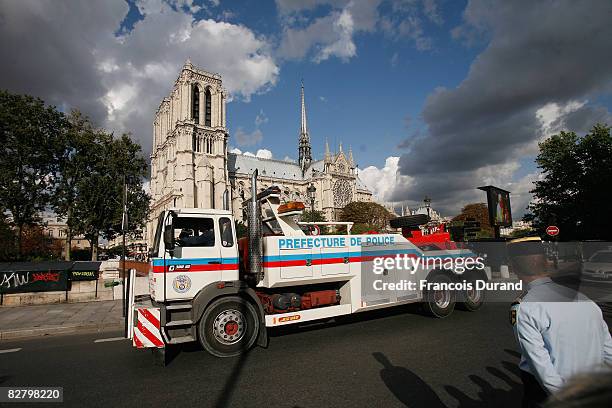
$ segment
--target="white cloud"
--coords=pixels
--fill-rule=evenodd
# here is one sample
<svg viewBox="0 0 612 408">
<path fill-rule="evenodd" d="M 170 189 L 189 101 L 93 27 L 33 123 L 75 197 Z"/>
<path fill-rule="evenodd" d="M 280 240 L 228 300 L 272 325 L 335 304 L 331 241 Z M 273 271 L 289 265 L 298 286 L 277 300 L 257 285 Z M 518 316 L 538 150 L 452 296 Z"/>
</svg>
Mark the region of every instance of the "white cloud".
<svg viewBox="0 0 612 408">
<path fill-rule="evenodd" d="M 358 54 L 354 38 L 357 34 L 381 31 L 397 41 L 409 37 L 420 51 L 433 48 L 432 40 L 425 32 L 422 25 L 422 19 L 428 19 L 438 25 L 444 23 L 435 0 L 412 1 L 396 0 L 387 1 L 385 5 L 390 5 L 390 13 L 381 18 L 378 10 L 383 0 L 356 1 L 348 0 L 276 0 L 283 29 L 278 55 L 287 59 L 301 59 L 309 55 L 316 64 L 334 57 L 346 62 Z M 316 10 L 331 8 L 325 15 L 313 19 Z"/>
<path fill-rule="evenodd" d="M 259 149 L 254 153 L 247 151 L 244 152 L 238 148 L 233 148 L 229 150 L 230 153 L 239 154 L 246 156 L 252 157 L 256 157 L 264 159 L 272 159 L 273 155 L 271 151 L 266 149 Z"/>
<path fill-rule="evenodd" d="M 255 119 L 255 126 L 258 127 L 263 124 L 267 123 L 269 120 L 267 116 L 265 114 L 262 108 L 260 111 L 257 115 Z"/>
<path fill-rule="evenodd" d="M 324 46 L 318 54 L 314 57 L 314 61 L 318 63 L 327 59 L 331 56 L 335 56 L 345 61 L 356 55 L 356 47 L 352 38 L 354 30 L 354 24 L 352 16 L 348 9 L 344 9 L 333 22 L 333 30 L 337 38 L 332 42 Z"/>
<path fill-rule="evenodd" d="M 253 94 L 264 92 L 275 85 L 280 70 L 272 54 L 272 47 L 269 40 L 242 25 L 210 20 L 195 20 L 193 13 L 199 8 L 191 0 L 174 0 L 169 3 L 161 0 L 140 0 L 136 4 L 143 18 L 135 23 L 131 31 L 119 30 L 128 10 L 127 3 L 25 0 L 3 4 L 1 13 L 3 23 L 0 27 L 0 47 L 4 56 L 13 62 L 1 67 L 0 88 L 6 88 L 13 92 L 34 94 L 57 106 L 78 107 L 100 125 L 116 132 L 131 131 L 149 154 L 151 147 L 151 129 L 156 109 L 163 98 L 169 94 L 183 64 L 188 57 L 195 65 L 222 75 L 224 86 L 234 98 L 249 100 Z"/>
<path fill-rule="evenodd" d="M 357 49 L 353 39 L 354 35 L 360 32 L 373 32 L 379 17 L 377 8 L 381 0 L 369 1 L 329 0 L 309 0 L 298 2 L 292 1 L 276 0 L 283 28 L 282 38 L 278 53 L 281 57 L 289 59 L 302 59 L 312 51 L 312 60 L 318 63 L 335 56 L 346 62 L 357 54 Z M 312 19 L 308 18 L 307 13 L 320 6 L 331 6 L 332 10 L 326 15 Z"/>
<path fill-rule="evenodd" d="M 578 110 L 586 105 L 588 101 L 584 100 L 585 101 L 570 101 L 563 105 L 554 102 L 546 104 L 536 111 L 536 116 L 542 127 L 542 132 L 544 137 L 548 137 L 558 132 L 562 127 L 560 121 L 567 115 Z"/>
<path fill-rule="evenodd" d="M 380 169 L 374 166 L 369 166 L 359 172 L 359 177 L 372 192 L 376 200 L 380 202 L 386 202 L 391 199 L 391 195 L 398 181 L 398 169 L 399 157 L 395 156 L 390 156 L 385 161 L 385 165 Z"/>
<path fill-rule="evenodd" d="M 271 151 L 266 149 L 258 149 L 255 155 L 256 157 L 266 159 L 272 159 L 273 157 L 273 155 Z"/>
</svg>

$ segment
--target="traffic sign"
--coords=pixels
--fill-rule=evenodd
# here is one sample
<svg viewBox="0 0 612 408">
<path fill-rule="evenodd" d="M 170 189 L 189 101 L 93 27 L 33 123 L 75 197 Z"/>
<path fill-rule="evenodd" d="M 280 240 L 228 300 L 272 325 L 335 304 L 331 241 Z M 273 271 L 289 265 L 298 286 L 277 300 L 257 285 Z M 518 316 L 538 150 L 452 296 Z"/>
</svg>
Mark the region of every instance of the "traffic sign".
<svg viewBox="0 0 612 408">
<path fill-rule="evenodd" d="M 552 236 L 557 236 L 559 233 L 559 229 L 557 226 L 553 225 L 546 227 L 546 231 L 547 235 Z"/>
</svg>

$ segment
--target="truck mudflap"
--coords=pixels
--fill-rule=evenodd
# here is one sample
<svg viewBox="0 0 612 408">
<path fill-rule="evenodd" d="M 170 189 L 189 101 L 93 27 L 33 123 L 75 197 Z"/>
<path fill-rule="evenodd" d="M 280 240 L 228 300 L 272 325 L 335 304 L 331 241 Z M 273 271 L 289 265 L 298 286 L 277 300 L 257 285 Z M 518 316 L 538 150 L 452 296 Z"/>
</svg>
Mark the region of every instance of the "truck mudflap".
<svg viewBox="0 0 612 408">
<path fill-rule="evenodd" d="M 165 345 L 161 331 L 160 316 L 160 308 L 156 307 L 135 307 L 133 312 L 134 314 L 133 336 L 132 338 L 134 347 L 139 348 L 164 348 Z"/>
</svg>

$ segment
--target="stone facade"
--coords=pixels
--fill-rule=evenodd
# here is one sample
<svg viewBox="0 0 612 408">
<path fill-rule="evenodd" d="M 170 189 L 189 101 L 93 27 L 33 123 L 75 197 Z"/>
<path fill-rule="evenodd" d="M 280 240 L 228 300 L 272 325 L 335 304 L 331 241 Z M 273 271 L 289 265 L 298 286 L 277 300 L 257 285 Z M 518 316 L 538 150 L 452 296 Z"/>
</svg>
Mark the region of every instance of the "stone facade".
<svg viewBox="0 0 612 408">
<path fill-rule="evenodd" d="M 351 201 L 372 201 L 372 194 L 358 177 L 351 150 L 346 154 L 340 145 L 337 153 L 331 153 L 326 141 L 324 160 L 312 160 L 310 137 L 307 127 L 303 85 L 301 89 L 301 123 L 298 139 L 298 162 L 265 159 L 228 152 L 229 134 L 226 127 L 226 106 L 227 94 L 222 85 L 221 77 L 194 67 L 188 60 L 182 69 L 170 95 L 162 101 L 155 115 L 151 161 L 151 191 L 152 197 L 151 220 L 147 229 L 150 243 L 155 229 L 154 221 L 161 211 L 170 207 L 231 209 L 237 220 L 243 220 L 242 202 L 250 197 L 250 175 L 257 168 L 259 172 L 258 187 L 262 190 L 272 185 L 280 186 L 283 200 L 299 200 L 311 205 L 305 189 L 312 183 L 316 188 L 315 209 L 324 212 L 328 220 L 336 220 L 340 209 Z"/>
</svg>

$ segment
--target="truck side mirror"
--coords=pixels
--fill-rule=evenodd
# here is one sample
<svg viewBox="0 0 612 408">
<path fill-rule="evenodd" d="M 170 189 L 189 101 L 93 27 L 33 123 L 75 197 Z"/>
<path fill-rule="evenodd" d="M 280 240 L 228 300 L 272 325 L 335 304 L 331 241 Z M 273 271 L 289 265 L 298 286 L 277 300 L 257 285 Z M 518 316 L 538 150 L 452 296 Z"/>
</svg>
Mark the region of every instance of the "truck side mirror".
<svg viewBox="0 0 612 408">
<path fill-rule="evenodd" d="M 172 250 L 175 248 L 174 229 L 172 225 L 168 225 L 164 231 L 164 245 L 166 250 Z"/>
</svg>

